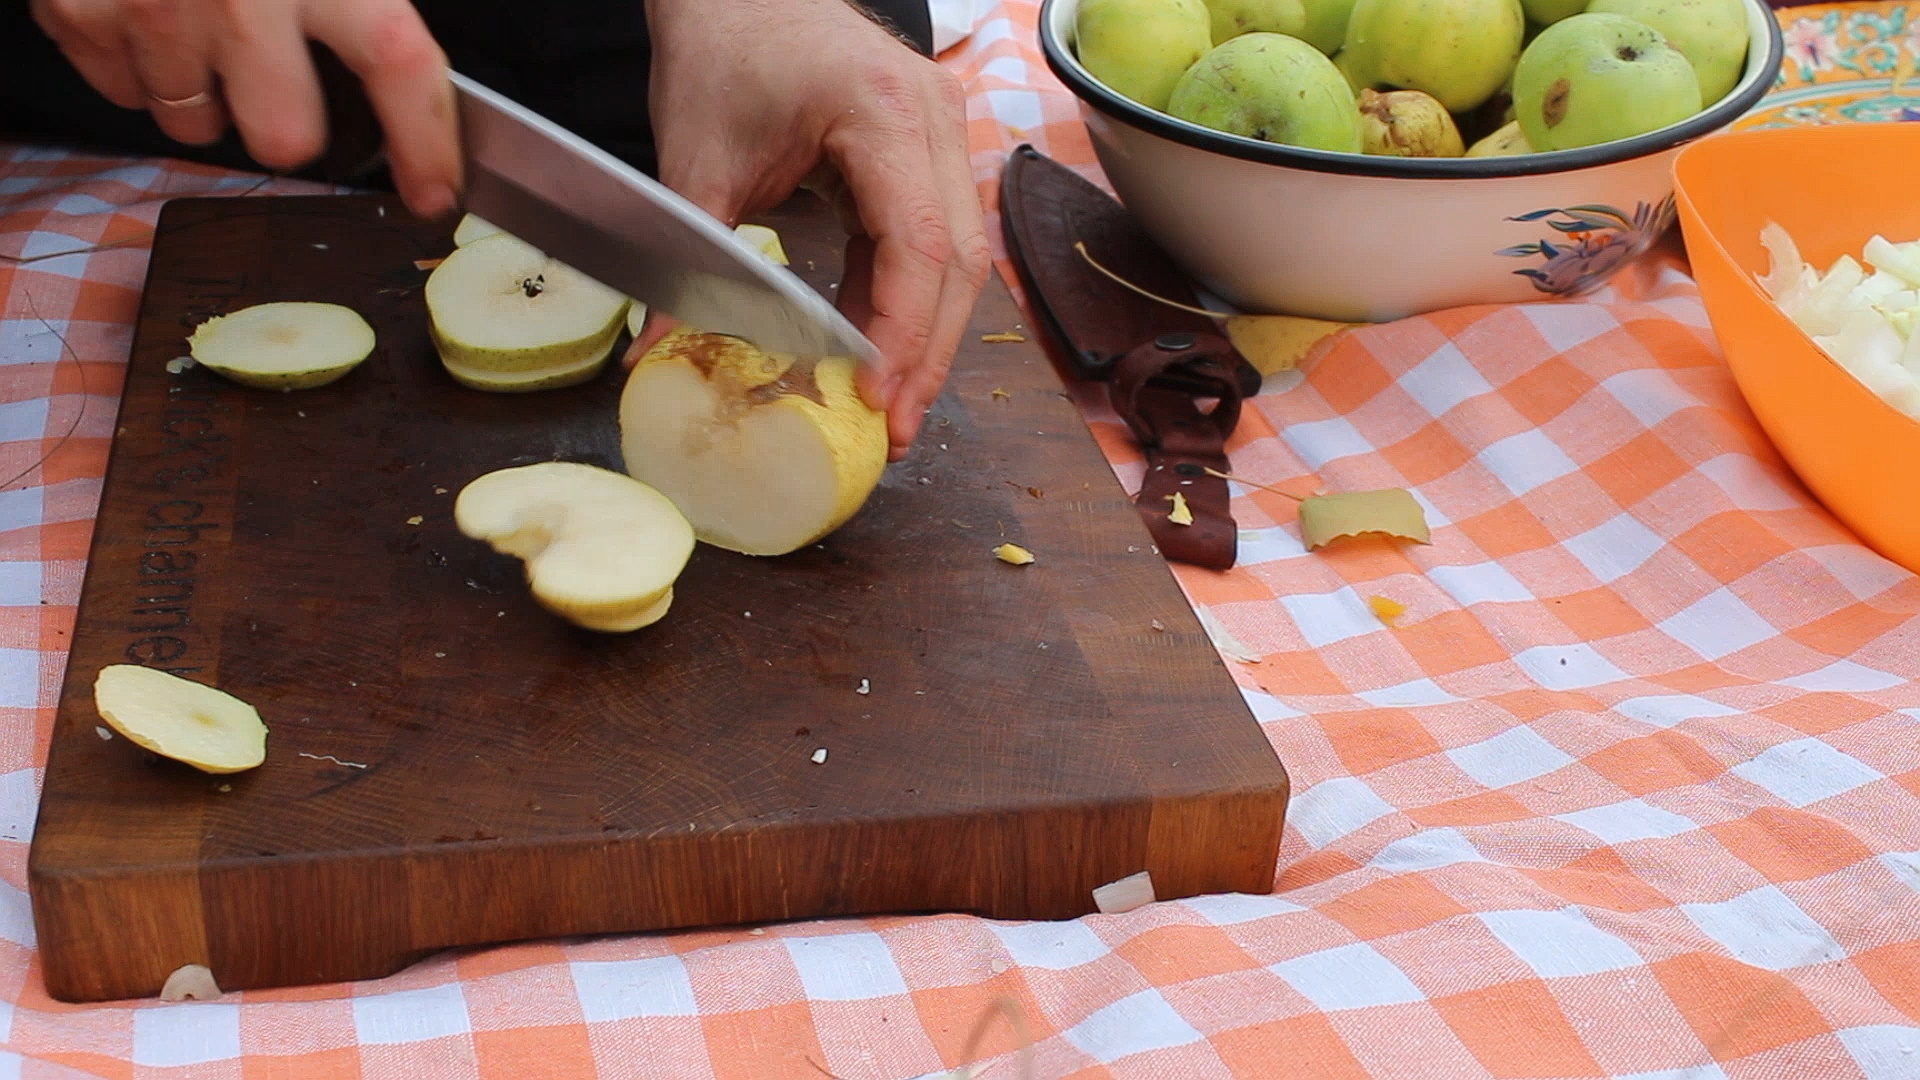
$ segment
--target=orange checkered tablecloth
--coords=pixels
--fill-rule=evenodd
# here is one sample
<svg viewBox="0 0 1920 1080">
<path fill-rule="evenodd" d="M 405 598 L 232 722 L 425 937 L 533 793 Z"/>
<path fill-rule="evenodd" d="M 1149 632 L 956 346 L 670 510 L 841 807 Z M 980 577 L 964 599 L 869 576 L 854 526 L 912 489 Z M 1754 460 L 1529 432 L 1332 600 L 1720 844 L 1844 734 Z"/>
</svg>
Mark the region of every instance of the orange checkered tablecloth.
<svg viewBox="0 0 1920 1080">
<path fill-rule="evenodd" d="M 1684 264 L 1667 252 L 1585 301 L 1457 310 L 1346 333 L 1250 403 L 1231 450 L 1237 473 L 1270 484 L 1412 488 L 1435 523 L 1432 546 L 1355 544 L 1308 554 L 1286 500 L 1236 487 L 1243 563 L 1227 574 L 1175 568 L 1296 784 L 1272 893 L 1203 897 L 1062 923 L 1000 923 L 965 917 L 880 918 L 534 944 L 448 953 L 381 982 L 230 995 L 216 1002 L 70 1007 L 49 1000 L 40 984 L 24 879 L 38 786 L 147 255 L 138 241 L 79 255 L 59 253 L 140 234 L 168 196 L 246 191 L 258 180 L 184 166 L 0 146 L 0 964 L 0 1077 L 344 1077 L 349 1075 L 928 1078 L 977 1063 L 999 1077 L 1609 1078 L 1728 1080 L 1920 1077 L 1920 581 L 1867 551 L 1815 504 L 1770 448 L 1726 373 Z M 1002 0 L 945 60 L 970 80 L 974 161 L 988 205 L 1003 155 L 1023 139 L 1098 177 L 1074 107 L 1033 48 L 1034 0 Z M 1085 396 L 1086 415 L 1130 486 L 1141 465 L 1110 412 Z M 1032 1038 L 1029 1061 L 1010 1022 L 995 1022 L 967 1059 L 968 1035 L 997 1002 L 1012 1006 Z M 1394 629 L 1368 612 L 1369 593 L 1409 605 Z"/>
</svg>

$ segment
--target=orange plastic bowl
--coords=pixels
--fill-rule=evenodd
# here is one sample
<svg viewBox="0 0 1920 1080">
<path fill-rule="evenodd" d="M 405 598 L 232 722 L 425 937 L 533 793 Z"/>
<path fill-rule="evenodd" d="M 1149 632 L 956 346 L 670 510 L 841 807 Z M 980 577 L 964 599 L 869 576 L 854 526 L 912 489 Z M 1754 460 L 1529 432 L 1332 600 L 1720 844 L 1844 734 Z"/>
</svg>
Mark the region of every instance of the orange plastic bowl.
<svg viewBox="0 0 1920 1080">
<path fill-rule="evenodd" d="M 1822 271 L 1843 253 L 1859 258 L 1864 243 L 1877 232 L 1897 243 L 1920 238 L 1920 202 L 1913 179 L 1920 174 L 1920 123 L 1863 123 L 1744 131 L 1709 137 L 1684 149 L 1673 164 L 1679 217 L 1706 311 L 1740 391 L 1775 446 L 1812 493 L 1870 548 L 1916 574 L 1920 568 L 1920 423 L 1890 406 L 1824 353 L 1775 306 L 1756 280 L 1770 265 L 1760 235 L 1769 220 L 1789 232 L 1804 258 Z"/>
</svg>

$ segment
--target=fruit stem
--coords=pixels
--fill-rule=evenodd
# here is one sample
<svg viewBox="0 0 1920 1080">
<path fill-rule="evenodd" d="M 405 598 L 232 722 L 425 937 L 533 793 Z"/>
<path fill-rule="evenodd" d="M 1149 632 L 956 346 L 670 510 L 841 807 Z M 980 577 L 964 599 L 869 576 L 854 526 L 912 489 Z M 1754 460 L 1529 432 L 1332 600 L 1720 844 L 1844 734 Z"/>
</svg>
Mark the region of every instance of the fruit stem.
<svg viewBox="0 0 1920 1080">
<path fill-rule="evenodd" d="M 1230 317 L 1221 313 L 1203 309 L 1164 298 L 1130 282 L 1097 262 L 1086 249 L 1084 242 L 1076 241 L 1073 248 L 1095 269 L 1112 280 L 1134 292 L 1168 306 L 1190 313 L 1218 320 L 1224 320 Z"/>
<path fill-rule="evenodd" d="M 1293 500 L 1297 502 L 1304 502 L 1306 498 L 1286 491 L 1271 485 L 1265 484 L 1207 467 L 1203 470 L 1209 475 L 1261 489 Z"/>
</svg>

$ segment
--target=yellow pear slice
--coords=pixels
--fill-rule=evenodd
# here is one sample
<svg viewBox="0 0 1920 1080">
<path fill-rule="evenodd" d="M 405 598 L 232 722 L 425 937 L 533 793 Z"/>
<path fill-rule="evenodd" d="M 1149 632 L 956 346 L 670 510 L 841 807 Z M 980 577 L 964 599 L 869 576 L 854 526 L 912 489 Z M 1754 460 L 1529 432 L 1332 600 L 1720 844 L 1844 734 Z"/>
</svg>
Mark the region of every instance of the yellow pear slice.
<svg viewBox="0 0 1920 1080">
<path fill-rule="evenodd" d="M 573 371 L 588 361 L 608 357 L 623 325 L 629 298 L 507 234 L 496 232 L 456 249 L 432 271 L 423 289 L 432 339 L 443 364 L 465 370 L 516 375 Z"/>
<path fill-rule="evenodd" d="M 589 381 L 601 372 L 612 358 L 610 352 L 590 358 L 572 367 L 542 368 L 529 371 L 505 373 L 483 369 L 471 368 L 455 362 L 443 360 L 443 367 L 456 382 L 472 389 L 505 393 L 516 393 L 563 388 Z"/>
<path fill-rule="evenodd" d="M 100 669 L 94 684 L 94 702 L 99 715 L 112 729 L 147 750 L 213 774 L 235 773 L 257 767 L 264 761 L 267 729 L 252 705 L 208 685 L 137 664 L 113 664 Z"/>
<path fill-rule="evenodd" d="M 768 353 L 738 338 L 682 327 L 673 330 L 638 360 L 623 390 L 619 413 L 626 470 L 666 495 L 687 517 L 700 541 L 748 555 L 781 555 L 818 540 L 851 519 L 869 498 L 887 465 L 887 419 L 859 398 L 852 359 L 837 357 L 803 359 Z"/>
<path fill-rule="evenodd" d="M 789 265 L 789 260 L 777 231 L 764 225 L 744 223 L 735 228 L 736 235 L 754 244 L 772 261 L 780 265 Z"/>
<path fill-rule="evenodd" d="M 372 353 L 376 343 L 375 331 L 356 311 L 340 305 L 316 302 L 274 302 L 255 305 L 209 319 L 199 325 L 187 341 L 194 361 L 240 384 L 261 389 L 294 390 L 317 388 L 343 377 Z"/>
<path fill-rule="evenodd" d="M 455 499 L 454 522 L 464 535 L 490 544 L 496 551 L 522 559 L 533 596 L 544 608 L 585 628 L 608 632 L 628 632 L 660 620 L 671 607 L 672 587 L 691 556 L 695 539 L 687 520 L 666 496 L 624 473 L 580 463 L 546 462 L 492 471 L 467 484 Z"/>
<path fill-rule="evenodd" d="M 463 247 L 477 240 L 503 232 L 489 221 L 469 213 L 463 215 L 454 232 L 453 239 L 456 247 Z"/>
</svg>

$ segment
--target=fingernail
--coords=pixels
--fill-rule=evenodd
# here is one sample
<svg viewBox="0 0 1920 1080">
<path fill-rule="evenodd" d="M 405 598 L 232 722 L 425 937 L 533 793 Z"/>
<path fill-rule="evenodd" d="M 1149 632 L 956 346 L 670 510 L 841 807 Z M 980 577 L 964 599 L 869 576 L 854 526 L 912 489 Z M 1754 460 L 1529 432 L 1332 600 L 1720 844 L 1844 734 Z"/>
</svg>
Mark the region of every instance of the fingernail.
<svg viewBox="0 0 1920 1080">
<path fill-rule="evenodd" d="M 444 184 L 433 184 L 423 188 L 419 196 L 416 212 L 423 218 L 432 219 L 439 218 L 453 210 L 458 202 L 452 188 Z"/>
</svg>

